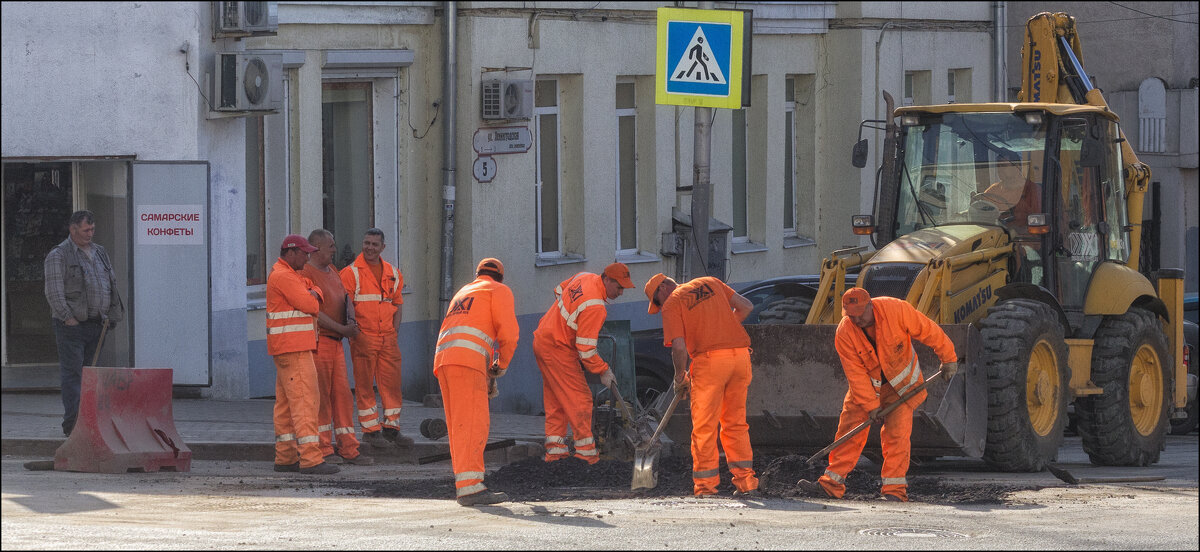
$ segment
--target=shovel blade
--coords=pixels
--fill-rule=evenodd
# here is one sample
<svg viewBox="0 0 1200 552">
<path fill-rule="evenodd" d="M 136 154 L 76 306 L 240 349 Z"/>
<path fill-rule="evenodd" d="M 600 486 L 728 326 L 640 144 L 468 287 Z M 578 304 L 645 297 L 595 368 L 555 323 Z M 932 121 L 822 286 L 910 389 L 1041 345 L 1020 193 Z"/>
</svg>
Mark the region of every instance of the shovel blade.
<svg viewBox="0 0 1200 552">
<path fill-rule="evenodd" d="M 661 450 L 661 446 L 645 446 L 636 448 L 633 469 L 631 486 L 631 490 L 652 489 L 657 486 L 657 461 Z"/>
</svg>

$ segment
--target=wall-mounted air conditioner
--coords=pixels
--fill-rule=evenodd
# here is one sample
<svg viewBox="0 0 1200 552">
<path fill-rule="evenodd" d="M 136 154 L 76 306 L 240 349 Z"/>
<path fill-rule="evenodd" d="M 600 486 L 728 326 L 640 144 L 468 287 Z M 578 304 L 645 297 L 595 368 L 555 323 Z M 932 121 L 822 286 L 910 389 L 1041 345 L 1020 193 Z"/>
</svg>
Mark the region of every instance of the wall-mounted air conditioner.
<svg viewBox="0 0 1200 552">
<path fill-rule="evenodd" d="M 234 112 L 277 111 L 282 107 L 283 67 L 282 54 L 226 53 L 216 53 L 213 72 L 213 87 L 211 99 L 213 111 Z"/>
<path fill-rule="evenodd" d="M 277 10 L 276 1 L 213 1 L 213 38 L 237 37 L 278 34 Z"/>
<path fill-rule="evenodd" d="M 493 79 L 481 81 L 481 118 L 485 120 L 496 120 L 531 119 L 533 114 L 534 92 L 534 80 Z"/>
</svg>

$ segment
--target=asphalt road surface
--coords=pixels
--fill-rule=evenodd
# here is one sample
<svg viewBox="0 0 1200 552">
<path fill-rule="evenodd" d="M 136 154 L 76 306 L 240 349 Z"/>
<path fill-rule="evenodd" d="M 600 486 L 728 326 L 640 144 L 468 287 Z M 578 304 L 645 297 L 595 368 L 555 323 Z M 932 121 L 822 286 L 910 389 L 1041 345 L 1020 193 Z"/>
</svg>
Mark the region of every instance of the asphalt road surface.
<svg viewBox="0 0 1200 552">
<path fill-rule="evenodd" d="M 136 473 L 112 475 L 26 470 L 21 465 L 30 458 L 3 458 L 2 546 L 5 550 L 61 548 L 118 549 L 274 548 L 375 549 L 806 549 L 1197 549 L 1200 545 L 1198 521 L 1198 443 L 1196 433 L 1170 437 L 1160 463 L 1148 468 L 1105 468 L 1088 465 L 1077 438 L 1068 438 L 1058 463 L 1078 477 L 1163 476 L 1163 482 L 1069 485 L 1048 474 L 1006 474 L 987 471 L 980 461 L 964 459 L 939 460 L 913 469 L 923 477 L 939 477 L 960 486 L 997 485 L 1022 488 L 995 501 L 975 504 L 894 503 L 875 500 L 694 498 L 677 496 L 613 499 L 590 499 L 588 489 L 575 489 L 572 497 L 536 502 L 513 502 L 491 507 L 464 508 L 447 498 L 376 497 L 372 487 L 406 482 L 416 485 L 449 477 L 449 464 L 348 466 L 332 477 L 274 473 L 266 462 L 195 461 L 189 473 Z M 865 460 L 859 468 L 878 470 Z"/>
</svg>

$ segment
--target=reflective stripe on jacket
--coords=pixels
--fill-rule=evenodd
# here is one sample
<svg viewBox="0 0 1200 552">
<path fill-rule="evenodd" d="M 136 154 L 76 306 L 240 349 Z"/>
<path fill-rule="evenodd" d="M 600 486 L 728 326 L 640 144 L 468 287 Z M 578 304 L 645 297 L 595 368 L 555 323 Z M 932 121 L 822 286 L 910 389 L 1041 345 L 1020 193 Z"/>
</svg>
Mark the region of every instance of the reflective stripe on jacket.
<svg viewBox="0 0 1200 552">
<path fill-rule="evenodd" d="M 898 395 L 925 381 L 911 343 L 915 339 L 931 347 L 942 362 L 952 362 L 957 359 L 953 344 L 940 327 L 905 301 L 889 297 L 871 298 L 874 320 L 876 347 L 872 345 L 865 332 L 847 317 L 843 317 L 836 331 L 835 343 L 849 386 L 848 398 L 869 411 L 880 407 L 879 391 L 883 381 L 887 381 Z M 926 398 L 923 391 L 912 403 L 918 404 Z"/>
<path fill-rule="evenodd" d="M 317 324 L 316 315 L 320 307 L 320 301 L 309 293 L 310 288 L 320 294 L 319 288 L 288 265 L 283 259 L 279 259 L 272 268 L 267 280 L 266 295 L 266 318 L 268 354 L 275 355 L 284 353 L 315 350 L 317 345 Z"/>
<path fill-rule="evenodd" d="M 575 348 L 583 366 L 589 371 L 598 374 L 607 370 L 608 366 L 599 355 L 597 349 L 598 335 L 607 315 L 606 304 L 606 292 L 600 275 L 582 272 L 558 285 L 555 289 L 556 301 L 541 319 L 537 332 L 551 338 L 559 346 Z"/>
<path fill-rule="evenodd" d="M 479 276 L 474 281 L 460 289 L 452 299 L 439 333 L 434 362 L 435 366 L 454 364 L 486 370 L 498 352 L 500 369 L 506 369 L 515 351 L 519 335 L 519 329 L 515 313 L 513 294 L 508 286 L 494 281 L 490 276 Z"/>
<path fill-rule="evenodd" d="M 354 306 L 356 319 L 361 331 L 377 335 L 394 333 L 393 319 L 398 305 L 404 303 L 401 294 L 403 287 L 403 275 L 389 263 L 381 259 L 382 267 L 382 282 L 376 281 L 371 268 L 360 253 L 352 264 L 342 269 L 340 275 L 344 286 Z"/>
</svg>

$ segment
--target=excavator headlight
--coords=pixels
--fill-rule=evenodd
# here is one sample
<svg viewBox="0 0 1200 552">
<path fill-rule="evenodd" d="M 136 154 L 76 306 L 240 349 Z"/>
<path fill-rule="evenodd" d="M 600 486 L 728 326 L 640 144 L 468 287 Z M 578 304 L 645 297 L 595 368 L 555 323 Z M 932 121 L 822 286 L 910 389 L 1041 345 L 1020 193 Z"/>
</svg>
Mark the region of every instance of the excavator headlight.
<svg viewBox="0 0 1200 552">
<path fill-rule="evenodd" d="M 1029 214 L 1027 218 L 1027 226 L 1031 234 L 1045 234 L 1049 232 L 1050 228 L 1048 222 L 1048 215 L 1045 213 L 1036 213 L 1034 214 Z"/>
<path fill-rule="evenodd" d="M 852 218 L 852 223 L 853 233 L 857 235 L 869 235 L 873 233 L 875 229 L 873 215 L 854 215 Z"/>
<path fill-rule="evenodd" d="M 1024 112 L 1024 117 L 1027 124 L 1033 127 L 1038 127 L 1042 125 L 1043 121 L 1043 113 L 1039 111 Z"/>
<path fill-rule="evenodd" d="M 916 115 L 909 114 L 901 116 L 901 126 L 915 126 L 919 124 L 919 117 Z"/>
</svg>

